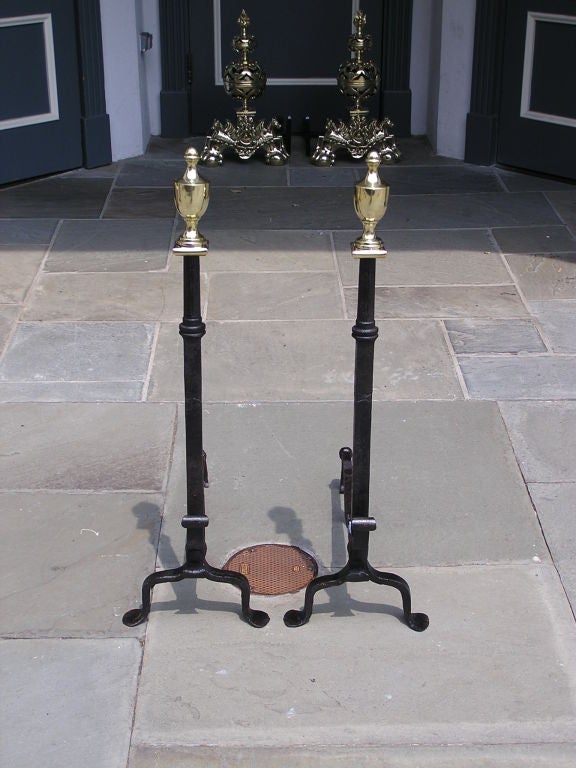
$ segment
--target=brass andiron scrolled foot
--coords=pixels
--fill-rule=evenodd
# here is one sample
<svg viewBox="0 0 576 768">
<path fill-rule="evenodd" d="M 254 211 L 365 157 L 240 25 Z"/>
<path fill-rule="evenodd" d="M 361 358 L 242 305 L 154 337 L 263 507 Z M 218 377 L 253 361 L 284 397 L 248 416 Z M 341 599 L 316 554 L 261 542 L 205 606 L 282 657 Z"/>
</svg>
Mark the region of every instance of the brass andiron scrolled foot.
<svg viewBox="0 0 576 768">
<path fill-rule="evenodd" d="M 288 157 L 284 144 L 282 136 L 277 134 L 281 125 L 275 118 L 266 125 L 263 120 L 255 123 L 255 111 L 245 110 L 236 111 L 237 119 L 236 126 L 229 119 L 223 124 L 219 121 L 213 122 L 212 133 L 207 139 L 201 155 L 201 162 L 208 167 L 222 166 L 225 151 L 230 150 L 236 153 L 240 159 L 246 160 L 253 156 L 258 150 L 263 150 L 266 163 L 273 166 L 284 165 Z"/>
<path fill-rule="evenodd" d="M 400 160 L 401 154 L 395 143 L 395 138 L 391 131 L 393 125 L 387 117 L 380 121 L 370 117 L 369 110 L 361 108 L 361 101 L 377 93 L 380 85 L 380 74 L 375 64 L 364 59 L 364 55 L 371 47 L 370 35 L 365 34 L 366 14 L 358 10 L 353 19 L 356 31 L 349 39 L 348 45 L 353 57 L 340 66 L 338 76 L 338 84 L 342 93 L 353 101 L 354 106 L 349 111 L 349 121 L 327 119 L 324 134 L 319 137 L 312 159 L 315 165 L 325 167 L 334 165 L 338 149 L 347 150 L 354 159 L 361 159 L 371 150 L 378 151 L 381 163 L 392 163 Z"/>
<path fill-rule="evenodd" d="M 299 627 L 308 622 L 312 613 L 314 597 L 317 591 L 350 582 L 371 582 L 397 589 L 401 595 L 404 622 L 414 631 L 421 632 L 428 628 L 429 620 L 425 613 L 412 613 L 410 588 L 405 580 L 396 574 L 378 571 L 368 561 L 369 536 L 376 528 L 376 520 L 369 515 L 370 458 L 372 413 L 374 346 L 379 333 L 374 319 L 376 259 L 386 257 L 386 251 L 381 240 L 375 234 L 376 226 L 387 210 L 389 186 L 381 181 L 378 174 L 379 156 L 378 151 L 371 151 L 367 159 L 368 170 L 365 179 L 355 184 L 354 203 L 356 212 L 363 225 L 363 232 L 351 245 L 351 255 L 359 260 L 357 319 L 351 333 L 356 343 L 354 382 L 354 403 L 353 448 L 343 447 L 340 451 L 340 492 L 343 496 L 344 508 L 344 521 L 348 534 L 348 562 L 338 573 L 319 576 L 311 581 L 306 589 L 303 610 L 289 610 L 283 618 L 287 627 Z"/>
<path fill-rule="evenodd" d="M 266 85 L 266 74 L 258 62 L 248 60 L 248 54 L 256 48 L 255 36 L 246 34 L 251 20 L 243 9 L 238 22 L 242 33 L 233 39 L 233 47 L 239 56 L 239 60 L 228 65 L 224 73 L 224 88 L 226 93 L 242 102 L 242 108 L 236 112 L 237 121 L 235 126 L 229 119 L 223 123 L 217 119 L 213 123 L 211 133 L 207 138 L 201 157 L 201 163 L 212 167 L 222 165 L 225 151 L 229 150 L 235 152 L 241 160 L 247 160 L 260 150 L 264 150 L 265 162 L 274 166 L 283 165 L 288 157 L 282 136 L 280 123 L 274 118 L 267 124 L 263 121 L 255 122 L 256 111 L 248 109 L 248 102 L 261 95 Z"/>
</svg>

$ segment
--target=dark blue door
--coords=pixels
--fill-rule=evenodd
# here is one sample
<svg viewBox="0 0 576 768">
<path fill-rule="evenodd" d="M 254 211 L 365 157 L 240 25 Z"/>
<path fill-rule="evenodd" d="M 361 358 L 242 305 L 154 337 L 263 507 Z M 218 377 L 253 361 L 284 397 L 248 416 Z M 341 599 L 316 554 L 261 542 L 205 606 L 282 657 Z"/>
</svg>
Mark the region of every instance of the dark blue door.
<svg viewBox="0 0 576 768">
<path fill-rule="evenodd" d="M 506 21 L 498 151 L 498 159 L 500 163 L 555 175 L 576 179 L 576 0 L 508 0 Z"/>
<path fill-rule="evenodd" d="M 8 182 L 75 168 L 82 166 L 82 156 L 78 67 L 75 33 L 75 17 L 73 0 L 0 0 L 0 145 L 0 183 Z"/>
</svg>

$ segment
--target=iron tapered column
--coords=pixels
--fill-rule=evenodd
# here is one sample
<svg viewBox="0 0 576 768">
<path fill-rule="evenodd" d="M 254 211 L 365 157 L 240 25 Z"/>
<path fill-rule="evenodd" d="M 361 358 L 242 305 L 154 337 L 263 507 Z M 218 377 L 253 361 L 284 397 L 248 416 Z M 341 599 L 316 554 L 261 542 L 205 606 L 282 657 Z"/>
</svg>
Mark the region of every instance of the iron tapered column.
<svg viewBox="0 0 576 768">
<path fill-rule="evenodd" d="M 372 258 L 364 258 L 359 261 L 358 304 L 356 322 L 352 330 L 352 337 L 356 340 L 355 361 L 353 445 L 352 506 L 352 518 L 369 518 L 370 469 L 374 344 L 378 336 L 378 329 L 374 322 L 375 280 L 376 261 Z M 357 530 L 352 535 L 349 548 L 351 554 L 361 548 L 367 554 L 369 530 Z"/>
<path fill-rule="evenodd" d="M 205 461 L 203 447 L 202 412 L 202 383 L 201 340 L 207 330 L 201 316 L 200 273 L 199 255 L 190 255 L 183 258 L 183 292 L 184 308 L 182 322 L 179 327 L 179 332 L 183 339 L 184 351 L 184 373 L 186 452 L 187 518 L 199 520 L 205 516 L 204 488 L 205 476 Z M 203 560 L 206 553 L 205 525 L 187 526 L 186 545 L 186 558 L 188 562 L 198 559 Z"/>
</svg>

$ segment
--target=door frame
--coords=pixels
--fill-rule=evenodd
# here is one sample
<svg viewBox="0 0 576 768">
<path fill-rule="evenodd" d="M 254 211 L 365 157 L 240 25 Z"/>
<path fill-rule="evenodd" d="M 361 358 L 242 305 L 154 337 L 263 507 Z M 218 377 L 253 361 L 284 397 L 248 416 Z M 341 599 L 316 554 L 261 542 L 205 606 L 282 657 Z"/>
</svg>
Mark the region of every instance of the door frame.
<svg viewBox="0 0 576 768">
<path fill-rule="evenodd" d="M 504 74 L 504 50 L 506 21 L 509 5 L 507 0 L 476 0 L 476 12 L 473 63 L 470 104 L 470 111 L 467 115 L 466 130 L 465 161 L 481 165 L 492 165 L 498 161 L 498 137 L 500 117 L 500 97 Z"/>
<path fill-rule="evenodd" d="M 465 162 L 482 165 L 490 165 L 496 162 L 500 95 L 500 88 L 502 79 L 505 24 L 507 12 L 507 0 L 477 0 L 476 11 L 470 109 L 466 121 Z"/>
<path fill-rule="evenodd" d="M 92 168 L 108 164 L 112 161 L 110 122 L 106 109 L 100 4 L 100 0 L 74 0 L 76 22 L 79 71 L 81 123 L 83 162 L 84 168 Z"/>
<path fill-rule="evenodd" d="M 160 97 L 161 125 L 161 135 L 170 138 L 181 138 L 190 135 L 189 100 L 190 83 L 193 76 L 190 53 L 193 49 L 193 33 L 190 22 L 189 0 L 159 0 L 161 51 L 162 86 Z M 381 113 L 391 119 L 394 125 L 394 133 L 398 136 L 409 136 L 411 132 L 411 109 L 410 68 L 412 37 L 412 22 L 413 0 L 382 0 L 383 21 L 382 62 L 377 62 L 381 69 Z"/>
</svg>

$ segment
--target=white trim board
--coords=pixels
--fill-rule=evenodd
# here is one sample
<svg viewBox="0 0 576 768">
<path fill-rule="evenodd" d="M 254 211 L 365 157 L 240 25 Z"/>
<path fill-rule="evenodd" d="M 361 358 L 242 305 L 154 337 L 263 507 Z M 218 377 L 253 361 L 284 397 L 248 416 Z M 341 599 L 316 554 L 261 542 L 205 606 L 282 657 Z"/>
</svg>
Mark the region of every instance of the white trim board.
<svg viewBox="0 0 576 768">
<path fill-rule="evenodd" d="M 52 20 L 51 13 L 32 15 L 0 19 L 0 27 L 20 26 L 34 24 L 42 24 L 44 40 L 46 71 L 49 105 L 49 111 L 45 113 L 27 115 L 0 121 L 0 130 L 9 129 L 59 120 L 59 114 L 55 59 Z"/>
<path fill-rule="evenodd" d="M 539 12 L 528 12 L 527 16 L 526 33 L 521 100 L 520 117 L 528 119 L 574 127 L 576 126 L 576 119 L 564 116 L 538 112 L 530 109 L 535 41 L 537 21 L 543 21 L 576 25 L 576 16 L 557 15 Z"/>
</svg>

